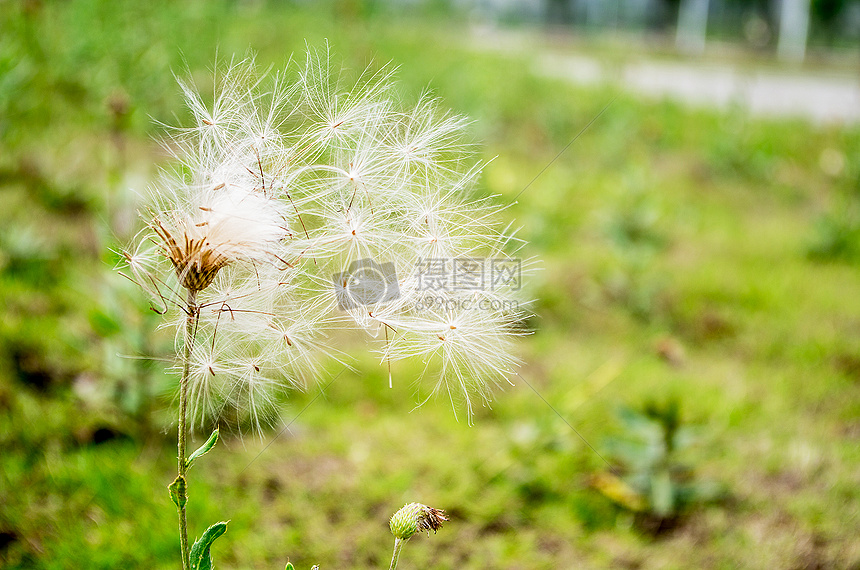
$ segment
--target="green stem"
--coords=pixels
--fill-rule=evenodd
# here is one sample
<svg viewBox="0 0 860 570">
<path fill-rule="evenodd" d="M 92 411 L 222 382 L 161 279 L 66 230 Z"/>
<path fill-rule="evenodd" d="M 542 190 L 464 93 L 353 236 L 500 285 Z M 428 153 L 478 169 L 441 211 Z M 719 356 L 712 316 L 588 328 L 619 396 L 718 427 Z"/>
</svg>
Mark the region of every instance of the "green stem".
<svg viewBox="0 0 860 570">
<path fill-rule="evenodd" d="M 187 423 L 187 408 L 190 359 L 194 341 L 194 329 L 196 324 L 198 309 L 196 302 L 197 292 L 189 289 L 187 300 L 187 313 L 184 340 L 184 364 L 180 387 L 180 403 L 178 437 L 178 477 L 185 480 L 187 471 L 186 458 Z M 188 540 L 186 509 L 185 504 L 187 500 L 187 479 L 186 484 L 182 486 L 180 501 L 179 514 L 180 541 L 183 570 L 190 570 L 190 554 Z"/>
<path fill-rule="evenodd" d="M 389 570 L 395 570 L 403 546 L 408 539 L 395 538 L 394 548 L 393 555 Z"/>
</svg>

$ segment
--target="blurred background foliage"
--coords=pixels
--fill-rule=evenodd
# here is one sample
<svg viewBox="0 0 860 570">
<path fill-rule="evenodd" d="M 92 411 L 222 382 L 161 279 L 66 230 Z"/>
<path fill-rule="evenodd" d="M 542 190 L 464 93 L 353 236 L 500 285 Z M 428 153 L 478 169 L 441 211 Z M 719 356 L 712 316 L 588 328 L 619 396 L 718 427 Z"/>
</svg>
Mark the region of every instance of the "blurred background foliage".
<svg viewBox="0 0 860 570">
<path fill-rule="evenodd" d="M 813 125 L 801 119 L 758 119 L 738 107 L 719 112 L 633 96 L 604 85 L 579 86 L 537 73 L 534 59 L 546 50 L 615 60 L 646 56 L 688 61 L 637 35 L 539 28 L 532 44 L 512 46 L 480 35 L 494 22 L 468 3 L 189 1 L 4 1 L 0 6 L 0 563 L 7 568 L 172 568 L 177 557 L 174 512 L 165 490 L 176 459 L 169 414 L 175 379 L 164 371 L 173 340 L 156 330 L 160 320 L 131 285 L 112 272 L 118 249 L 135 233 L 138 193 L 167 158 L 154 141 L 164 125 L 188 122 L 173 74 L 190 75 L 206 90 L 215 61 L 255 50 L 261 63 L 282 66 L 292 55 L 327 42 L 352 72 L 393 62 L 407 101 L 429 86 L 447 106 L 470 117 L 487 166 L 480 191 L 498 195 L 543 267 L 531 284 L 535 302 L 534 332 L 523 344 L 523 376 L 477 416 L 474 428 L 455 420 L 444 398 L 416 410 L 421 362 L 396 368 L 394 389 L 388 389 L 387 371 L 357 350 L 356 372 L 346 371 L 317 398 L 322 383 L 284 403 L 283 422 L 263 441 L 230 435 L 195 476 L 189 518 L 193 525 L 226 516 L 234 521 L 213 552 L 221 568 L 281 568 L 289 557 L 297 567 L 384 567 L 388 554 L 387 516 L 408 500 L 448 509 L 453 519 L 435 538 L 413 540 L 402 564 L 412 568 L 690 568 L 860 568 L 860 295 L 860 129 L 852 124 Z M 857 75 L 857 60 L 821 51 L 809 66 Z M 819 23 L 812 28 L 818 46 L 854 45 L 850 36 Z M 723 59 L 780 69 L 768 56 L 742 46 Z M 611 105 L 551 167 L 533 179 L 610 100 Z M 547 12 L 513 11 L 494 20 L 539 22 Z M 825 21 L 831 2 L 814 2 L 815 20 Z"/>
</svg>

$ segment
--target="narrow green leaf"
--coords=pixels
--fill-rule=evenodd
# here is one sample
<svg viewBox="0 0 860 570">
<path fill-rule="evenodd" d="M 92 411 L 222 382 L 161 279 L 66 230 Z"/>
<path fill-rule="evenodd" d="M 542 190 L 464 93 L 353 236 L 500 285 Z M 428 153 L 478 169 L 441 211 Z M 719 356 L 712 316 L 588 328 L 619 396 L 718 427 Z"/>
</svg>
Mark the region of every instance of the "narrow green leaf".
<svg viewBox="0 0 860 570">
<path fill-rule="evenodd" d="M 219 428 L 216 428 L 205 443 L 190 455 L 186 460 L 186 466 L 189 468 L 196 459 L 209 452 L 216 444 L 219 438 Z"/>
<path fill-rule="evenodd" d="M 190 553 L 191 570 L 213 570 L 213 565 L 210 552 L 210 547 L 215 540 L 226 532 L 228 521 L 224 521 L 215 524 L 209 527 L 197 541 L 193 545 Z"/>
<path fill-rule="evenodd" d="M 184 477 L 180 475 L 168 486 L 169 493 L 172 501 L 178 508 L 182 508 L 186 504 L 187 498 L 186 485 L 186 481 Z"/>
<path fill-rule="evenodd" d="M 651 500 L 653 509 L 657 515 L 664 518 L 670 516 L 674 513 L 674 488 L 668 470 L 662 469 L 652 476 L 651 483 Z"/>
</svg>

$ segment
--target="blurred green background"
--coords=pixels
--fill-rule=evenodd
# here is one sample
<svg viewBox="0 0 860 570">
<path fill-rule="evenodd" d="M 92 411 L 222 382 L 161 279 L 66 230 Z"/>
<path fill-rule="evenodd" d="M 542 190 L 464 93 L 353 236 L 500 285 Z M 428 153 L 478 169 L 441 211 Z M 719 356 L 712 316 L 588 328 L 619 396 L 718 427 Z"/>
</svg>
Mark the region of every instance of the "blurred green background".
<svg viewBox="0 0 860 570">
<path fill-rule="evenodd" d="M 169 420 L 175 380 L 163 370 L 173 342 L 137 290 L 113 272 L 115 253 L 136 230 L 137 196 L 167 158 L 154 141 L 162 124 L 184 124 L 188 119 L 173 74 L 191 73 L 199 85 L 210 85 L 214 60 L 253 49 L 261 63 L 283 66 L 292 54 L 329 42 L 336 58 L 354 72 L 392 62 L 407 101 L 429 86 L 445 106 L 474 118 L 472 133 L 487 160 L 481 191 L 498 194 L 542 268 L 531 281 L 534 333 L 522 342 L 523 377 L 477 413 L 474 428 L 455 420 L 446 398 L 414 410 L 419 362 L 396 369 L 393 390 L 383 369 L 357 349 L 357 372 L 345 372 L 320 395 L 322 384 L 285 402 L 282 419 L 291 429 L 258 439 L 230 436 L 193 472 L 189 514 L 192 536 L 219 519 L 233 520 L 212 551 L 220 568 L 282 568 L 288 558 L 299 568 L 384 568 L 391 553 L 387 518 L 408 500 L 446 509 L 453 519 L 436 536 L 415 538 L 405 547 L 401 568 L 860 568 L 860 126 L 847 122 L 815 123 L 801 117 L 759 118 L 738 105 L 716 110 L 643 97 L 601 81 L 583 85 L 542 72 L 541 57 L 587 57 L 610 70 L 644 58 L 694 69 L 706 64 L 808 76 L 858 77 L 856 38 L 835 33 L 816 15 L 805 66 L 775 59 L 773 38 L 752 45 L 723 26 L 718 46 L 696 59 L 679 56 L 666 29 L 614 29 L 541 23 L 540 11 L 515 11 L 492 17 L 463 3 L 192 1 L 188 2 L 0 1 L 0 564 L 9 568 L 177 568 L 176 510 L 164 490 L 175 474 L 175 439 Z M 609 108 L 539 177 L 534 177 L 611 101 Z M 531 23 L 511 30 L 498 27 L 524 18 Z"/>
</svg>

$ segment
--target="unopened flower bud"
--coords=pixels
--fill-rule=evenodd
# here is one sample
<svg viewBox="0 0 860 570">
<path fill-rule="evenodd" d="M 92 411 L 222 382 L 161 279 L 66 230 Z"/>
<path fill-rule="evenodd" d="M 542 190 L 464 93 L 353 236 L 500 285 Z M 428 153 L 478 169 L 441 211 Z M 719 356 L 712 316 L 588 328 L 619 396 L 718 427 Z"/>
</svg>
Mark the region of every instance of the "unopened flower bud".
<svg viewBox="0 0 860 570">
<path fill-rule="evenodd" d="M 449 520 L 443 510 L 435 509 L 419 503 L 409 503 L 396 512 L 390 519 L 390 528 L 393 535 L 398 539 L 407 540 L 419 532 L 428 531 L 433 530 L 435 532 L 442 527 L 443 523 Z"/>
</svg>

